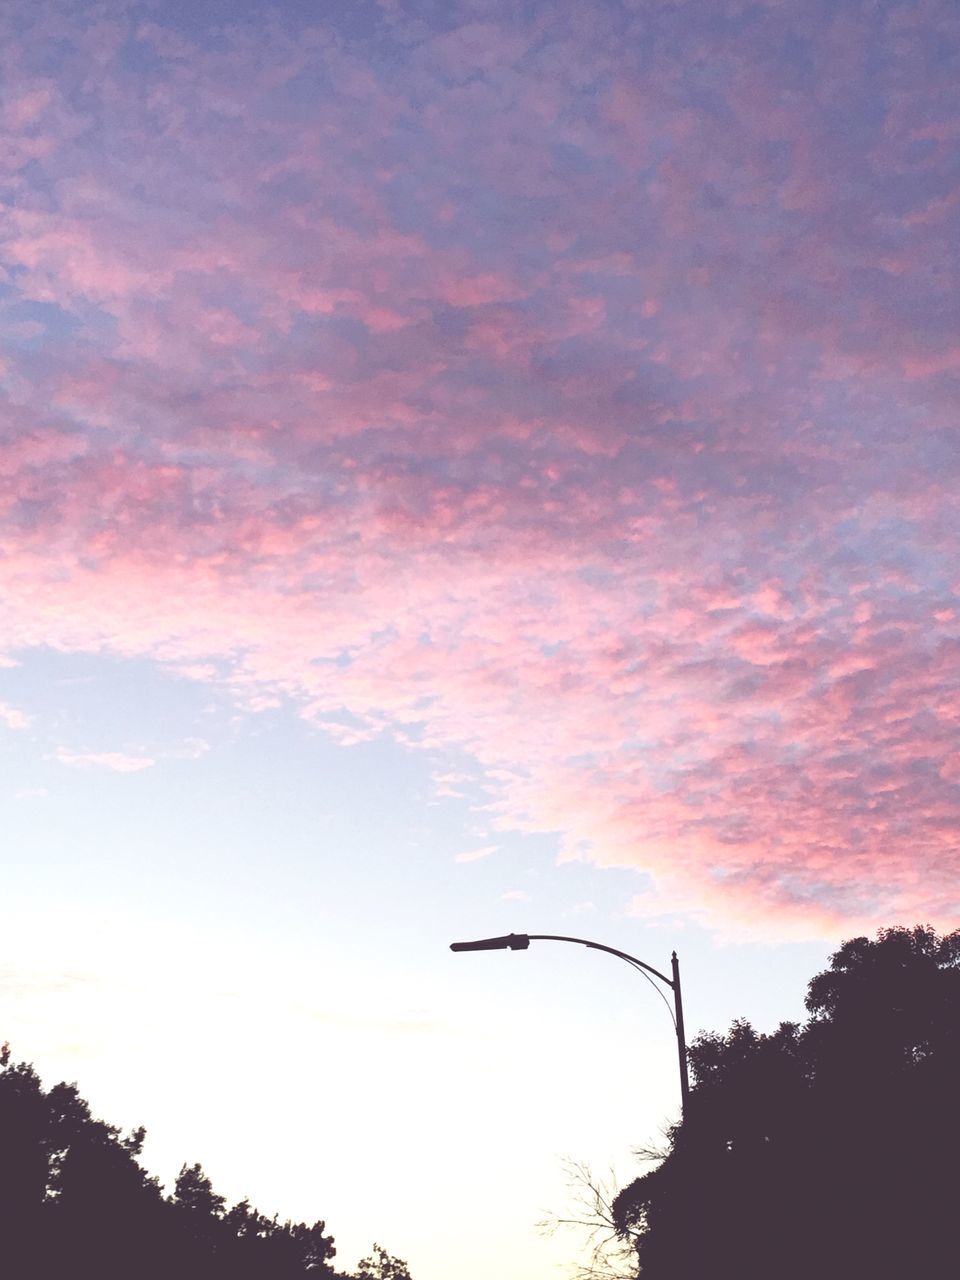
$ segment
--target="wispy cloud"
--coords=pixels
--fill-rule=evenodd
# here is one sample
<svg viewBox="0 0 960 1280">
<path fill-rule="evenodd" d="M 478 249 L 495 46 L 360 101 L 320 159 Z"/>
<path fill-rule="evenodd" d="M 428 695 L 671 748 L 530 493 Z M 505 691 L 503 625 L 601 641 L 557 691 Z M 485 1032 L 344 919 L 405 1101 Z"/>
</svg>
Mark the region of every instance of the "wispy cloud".
<svg viewBox="0 0 960 1280">
<path fill-rule="evenodd" d="M 168 758 L 193 760 L 200 759 L 211 751 L 211 744 L 205 739 L 197 737 L 188 737 L 180 745 L 165 753 Z"/>
<path fill-rule="evenodd" d="M 4 723 L 9 730 L 20 730 L 28 728 L 31 723 L 31 717 L 24 712 L 6 703 L 0 702 L 0 723 Z"/>
<path fill-rule="evenodd" d="M 498 850 L 499 846 L 495 844 L 491 844 L 455 854 L 454 861 L 460 863 L 467 863 L 487 858 Z"/>
<path fill-rule="evenodd" d="M 58 748 L 54 755 L 58 762 L 72 768 L 89 768 L 104 769 L 121 773 L 133 773 L 152 767 L 156 761 L 150 757 L 119 752 L 79 753 L 63 748 Z"/>
</svg>

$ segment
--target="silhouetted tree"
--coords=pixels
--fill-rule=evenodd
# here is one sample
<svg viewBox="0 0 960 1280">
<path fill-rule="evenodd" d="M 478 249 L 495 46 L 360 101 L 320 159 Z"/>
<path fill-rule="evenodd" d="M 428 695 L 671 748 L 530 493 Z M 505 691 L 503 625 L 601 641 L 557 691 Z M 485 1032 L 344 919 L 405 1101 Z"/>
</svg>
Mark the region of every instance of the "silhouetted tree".
<svg viewBox="0 0 960 1280">
<path fill-rule="evenodd" d="M 355 1274 L 355 1280 L 411 1280 L 407 1265 L 403 1260 L 390 1255 L 380 1245 L 375 1243 L 369 1256 L 362 1259 Z"/>
<path fill-rule="evenodd" d="M 45 1092 L 35 1070 L 26 1063 L 11 1063 L 7 1045 L 0 1049 L 0 1275 L 16 1280 L 67 1280 L 72 1276 L 111 1280 L 310 1280 L 347 1280 L 333 1271 L 334 1243 L 321 1220 L 309 1225 L 264 1217 L 243 1200 L 229 1209 L 199 1164 L 183 1165 L 170 1197 L 138 1164 L 146 1132 L 140 1128 L 125 1136 L 116 1128 L 94 1118 L 74 1085 L 58 1084 Z M 375 1245 L 373 1255 L 362 1262 L 357 1280 L 410 1280 L 406 1264 Z"/>
<path fill-rule="evenodd" d="M 24 1278 L 33 1274 L 24 1264 L 37 1258 L 42 1239 L 41 1212 L 47 1189 L 49 1157 L 46 1099 L 37 1073 L 27 1064 L 10 1064 L 8 1048 L 4 1045 L 3 1068 L 0 1077 L 0 1258 L 11 1259 L 11 1267 L 21 1266 Z"/>
<path fill-rule="evenodd" d="M 623 1190 L 613 1206 L 620 1231 L 635 1238 L 642 1280 L 691 1280 L 713 1275 L 748 1280 L 830 1280 L 842 1278 L 898 1279 L 938 1273 L 960 1252 L 956 1167 L 960 1126 L 956 1089 L 960 1078 L 960 930 L 944 938 L 920 926 L 882 930 L 875 941 L 860 937 L 844 943 L 825 971 L 810 981 L 806 1005 L 811 1017 L 803 1027 L 785 1022 L 771 1035 L 758 1034 L 747 1022 L 735 1022 L 728 1035 L 702 1034 L 689 1049 L 694 1082 L 685 1119 L 671 1131 L 668 1155 L 658 1167 Z"/>
</svg>

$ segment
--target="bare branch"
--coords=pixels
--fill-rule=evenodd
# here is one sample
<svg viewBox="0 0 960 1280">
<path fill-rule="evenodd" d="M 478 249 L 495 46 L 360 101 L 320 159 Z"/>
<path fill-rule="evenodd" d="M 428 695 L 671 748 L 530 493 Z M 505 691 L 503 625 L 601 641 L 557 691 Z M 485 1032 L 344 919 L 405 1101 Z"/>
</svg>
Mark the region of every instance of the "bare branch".
<svg viewBox="0 0 960 1280">
<path fill-rule="evenodd" d="M 619 1190 L 615 1174 L 611 1168 L 606 1179 L 597 1178 L 585 1162 L 567 1158 L 563 1163 L 571 1196 L 571 1208 L 567 1215 L 551 1214 L 536 1225 L 543 1233 L 551 1235 L 561 1228 L 575 1230 L 584 1236 L 584 1259 L 577 1264 L 576 1280 L 633 1280 L 638 1272 L 633 1232 L 623 1236 L 616 1229 L 613 1214 L 613 1203 Z"/>
</svg>

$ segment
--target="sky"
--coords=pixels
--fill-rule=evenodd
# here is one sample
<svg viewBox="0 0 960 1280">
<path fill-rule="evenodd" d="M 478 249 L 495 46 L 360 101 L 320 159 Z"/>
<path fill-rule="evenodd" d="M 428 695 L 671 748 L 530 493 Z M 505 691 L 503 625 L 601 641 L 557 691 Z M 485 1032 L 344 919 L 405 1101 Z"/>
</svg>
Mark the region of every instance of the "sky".
<svg viewBox="0 0 960 1280">
<path fill-rule="evenodd" d="M 0 804 L 3 1037 L 52 1080 L 73 1079 L 106 1120 L 149 1127 L 146 1161 L 165 1181 L 199 1159 L 221 1192 L 286 1218 L 325 1218 L 348 1267 L 378 1239 L 422 1280 L 548 1280 L 570 1276 L 576 1242 L 537 1233 L 535 1222 L 568 1209 L 563 1156 L 635 1176 L 632 1156 L 679 1113 L 673 1027 L 650 988 L 614 958 L 546 942 L 526 952 L 452 956 L 449 941 L 517 930 L 591 937 L 665 969 L 680 954 L 689 1030 L 801 1016 L 804 986 L 842 939 L 894 923 L 956 925 L 960 815 L 960 446 L 960 14 L 952 0 L 595 0 L 580 6 L 524 0 L 300 0 L 271 4 L 39 0 L 0 6 Z"/>
</svg>

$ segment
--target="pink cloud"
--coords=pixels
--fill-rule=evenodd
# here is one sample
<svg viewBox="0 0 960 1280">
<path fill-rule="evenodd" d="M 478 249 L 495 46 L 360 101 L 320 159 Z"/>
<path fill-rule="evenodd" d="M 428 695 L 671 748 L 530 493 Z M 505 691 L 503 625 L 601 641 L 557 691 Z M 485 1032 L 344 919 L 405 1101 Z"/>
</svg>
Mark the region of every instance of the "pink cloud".
<svg viewBox="0 0 960 1280">
<path fill-rule="evenodd" d="M 655 879 L 638 910 L 696 910 L 713 922 L 814 931 L 908 915 L 946 921 L 957 906 L 951 863 L 960 817 L 954 762 L 960 706 L 956 499 L 955 201 L 953 81 L 929 50 L 957 29 L 952 7 L 934 2 L 917 17 L 931 37 L 913 44 L 854 4 L 840 3 L 823 24 L 805 11 L 718 5 L 707 33 L 696 15 L 598 5 L 588 21 L 552 13 L 548 42 L 528 15 L 504 4 L 480 24 L 454 7 L 443 33 L 394 14 L 387 58 L 292 16 L 255 33 L 241 14 L 213 48 L 162 14 L 80 30 L 70 8 L 52 4 L 21 25 L 0 22 L 10 85 L 0 160 L 20 185 L 0 224 L 4 319 L 14 336 L 0 373 L 0 648 L 45 646 L 153 658 L 188 678 L 220 682 L 254 711 L 291 698 L 320 730 L 347 746 L 383 733 L 473 757 L 500 827 L 557 833 L 564 857 L 637 868 Z M 143 769 L 147 756 L 69 753 L 64 763 Z"/>
<path fill-rule="evenodd" d="M 454 858 L 454 862 L 463 863 L 471 862 L 486 858 L 497 851 L 499 846 L 495 844 L 481 847 L 458 853 Z"/>
<path fill-rule="evenodd" d="M 4 702 L 0 702 L 0 721 L 10 730 L 22 730 L 28 728 L 32 721 L 28 714 Z"/>
</svg>

